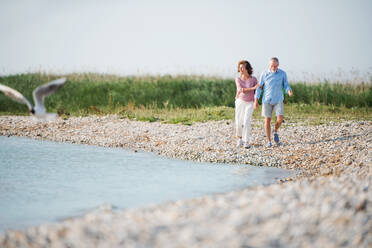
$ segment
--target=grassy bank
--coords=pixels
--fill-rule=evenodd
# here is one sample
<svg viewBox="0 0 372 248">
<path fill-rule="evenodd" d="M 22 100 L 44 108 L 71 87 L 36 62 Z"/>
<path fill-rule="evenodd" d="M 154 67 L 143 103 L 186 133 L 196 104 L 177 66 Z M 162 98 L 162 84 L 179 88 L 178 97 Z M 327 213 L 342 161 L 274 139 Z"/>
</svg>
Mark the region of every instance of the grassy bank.
<svg viewBox="0 0 372 248">
<path fill-rule="evenodd" d="M 116 114 L 123 117 L 143 121 L 159 121 L 167 123 L 174 123 L 191 124 L 195 122 L 202 122 L 210 120 L 234 120 L 234 108 L 222 106 L 215 107 L 189 108 L 170 108 L 166 109 L 162 108 L 142 107 L 135 107 L 130 105 L 128 106 L 122 106 L 110 111 L 103 109 L 101 110 L 93 109 L 89 112 L 99 115 L 110 114 Z M 372 121 L 372 108 L 350 108 L 320 105 L 292 104 L 287 104 L 285 107 L 285 125 L 289 125 L 293 123 L 300 123 L 312 125 L 316 125 L 328 123 L 332 121 L 337 122 L 347 120 L 363 120 Z M 264 120 L 261 116 L 261 105 L 253 114 L 253 120 Z"/>
<path fill-rule="evenodd" d="M 56 112 L 63 116 L 76 115 L 103 114 L 117 114 L 125 117 L 148 121 L 163 121 L 171 123 L 183 123 L 187 124 L 197 121 L 228 119 L 233 119 L 234 109 L 235 84 L 233 79 L 223 79 L 207 77 L 186 76 L 138 77 L 122 77 L 110 75 L 92 74 L 67 74 L 68 81 L 57 93 L 47 98 L 45 102 L 49 111 Z M 345 84 L 329 84 L 325 82 L 317 84 L 293 83 L 292 81 L 291 86 L 294 92 L 294 97 L 285 99 L 287 121 L 310 120 L 315 123 L 320 123 L 327 120 L 348 119 L 363 119 L 370 120 L 372 105 L 372 82 L 355 85 Z M 32 100 L 32 90 L 39 85 L 54 79 L 59 76 L 42 74 L 24 74 L 4 77 L 0 77 L 0 83 L 16 89 L 22 93 L 28 98 Z M 27 114 L 26 106 L 12 101 L 0 93 L 0 114 Z M 254 118 L 260 118 L 260 110 L 254 112 Z"/>
</svg>

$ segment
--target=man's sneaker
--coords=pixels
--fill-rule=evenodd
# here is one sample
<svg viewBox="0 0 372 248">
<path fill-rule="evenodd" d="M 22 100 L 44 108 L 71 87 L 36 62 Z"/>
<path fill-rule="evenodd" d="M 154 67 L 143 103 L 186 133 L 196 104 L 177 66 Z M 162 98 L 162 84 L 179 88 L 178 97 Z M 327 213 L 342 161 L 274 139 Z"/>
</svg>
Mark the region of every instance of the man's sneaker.
<svg viewBox="0 0 372 248">
<path fill-rule="evenodd" d="M 274 140 L 277 145 L 280 143 L 279 137 L 277 133 L 274 133 Z"/>
<path fill-rule="evenodd" d="M 245 143 L 244 146 L 245 149 L 249 149 L 250 147 L 249 143 Z"/>
<path fill-rule="evenodd" d="M 237 146 L 238 148 L 242 146 L 243 144 L 243 140 L 241 139 L 240 138 L 237 142 Z"/>
<path fill-rule="evenodd" d="M 272 147 L 272 143 L 270 142 L 269 141 L 266 145 L 266 147 L 269 147 L 267 148 Z"/>
</svg>

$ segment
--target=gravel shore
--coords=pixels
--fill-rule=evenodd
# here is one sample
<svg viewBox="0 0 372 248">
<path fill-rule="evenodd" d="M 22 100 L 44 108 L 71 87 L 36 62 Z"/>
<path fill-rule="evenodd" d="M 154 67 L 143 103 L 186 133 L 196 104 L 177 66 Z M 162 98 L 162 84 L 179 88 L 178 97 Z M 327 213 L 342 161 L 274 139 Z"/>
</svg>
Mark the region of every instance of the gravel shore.
<svg viewBox="0 0 372 248">
<path fill-rule="evenodd" d="M 71 117 L 67 120 L 58 119 L 52 122 L 37 122 L 30 117 L 8 116 L 0 116 L 0 136 L 24 136 L 38 139 L 149 151 L 168 157 L 208 162 L 251 164 L 261 166 L 272 166 L 296 170 L 296 176 L 276 185 L 248 188 L 244 190 L 136 209 L 113 211 L 108 205 L 80 217 L 53 224 L 47 224 L 21 231 L 9 231 L 0 236 L 0 247 L 372 247 L 372 195 L 371 191 L 372 173 L 372 122 L 364 121 L 349 121 L 317 126 L 309 126 L 298 123 L 281 128 L 280 134 L 282 145 L 278 147 L 266 148 L 262 121 L 254 121 L 252 133 L 252 149 L 236 148 L 232 121 L 215 121 L 195 124 L 191 126 L 131 121 L 114 116 Z"/>
</svg>

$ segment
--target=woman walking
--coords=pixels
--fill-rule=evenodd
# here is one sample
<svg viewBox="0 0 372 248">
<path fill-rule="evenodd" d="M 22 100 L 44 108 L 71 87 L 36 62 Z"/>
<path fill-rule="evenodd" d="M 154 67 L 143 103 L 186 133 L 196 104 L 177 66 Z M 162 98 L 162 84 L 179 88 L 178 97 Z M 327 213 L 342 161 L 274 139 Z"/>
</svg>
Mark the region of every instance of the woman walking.
<svg viewBox="0 0 372 248">
<path fill-rule="evenodd" d="M 237 147 L 241 147 L 243 144 L 246 149 L 250 148 L 251 125 L 251 121 L 254 108 L 254 96 L 255 90 L 258 86 L 257 79 L 252 76 L 253 69 L 248 61 L 244 60 L 238 62 L 238 71 L 241 75 L 235 79 L 237 92 L 236 94 L 235 107 L 235 119 L 236 135 L 238 139 L 237 143 Z"/>
</svg>

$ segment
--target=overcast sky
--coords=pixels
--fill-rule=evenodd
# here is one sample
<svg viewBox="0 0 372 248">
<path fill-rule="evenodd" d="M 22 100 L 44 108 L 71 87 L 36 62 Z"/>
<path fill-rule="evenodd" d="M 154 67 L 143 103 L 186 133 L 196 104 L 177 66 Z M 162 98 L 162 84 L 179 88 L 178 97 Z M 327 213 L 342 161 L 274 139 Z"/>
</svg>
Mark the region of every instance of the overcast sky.
<svg viewBox="0 0 372 248">
<path fill-rule="evenodd" d="M 315 0 L 311 1 L 291 0 L 248 0 L 226 1 L 187 0 L 183 1 L 159 0 L 155 1 L 145 0 L 101 0 L 63 0 L 0 0 L 0 74 L 40 71 L 62 73 L 90 71 L 125 75 L 152 74 L 198 74 L 234 77 L 236 72 L 236 65 L 239 60 L 246 59 L 250 61 L 257 76 L 266 68 L 270 57 L 275 56 L 279 57 L 281 67 L 287 71 L 289 78 L 315 76 L 334 75 L 340 72 L 346 75 L 359 70 L 361 74 L 372 73 L 372 0 Z"/>
</svg>

